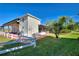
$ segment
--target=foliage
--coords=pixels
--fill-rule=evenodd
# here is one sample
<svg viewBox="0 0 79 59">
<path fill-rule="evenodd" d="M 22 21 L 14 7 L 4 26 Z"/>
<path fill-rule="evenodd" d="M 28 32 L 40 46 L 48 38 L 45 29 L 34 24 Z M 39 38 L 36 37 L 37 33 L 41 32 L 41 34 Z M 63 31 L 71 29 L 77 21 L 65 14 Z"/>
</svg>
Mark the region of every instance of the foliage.
<svg viewBox="0 0 79 59">
<path fill-rule="evenodd" d="M 69 33 L 72 32 L 68 29 L 63 29 L 62 28 L 61 33 Z"/>
<path fill-rule="evenodd" d="M 50 21 L 47 23 L 46 22 L 47 27 L 47 31 L 48 30 L 53 33 L 55 34 L 56 38 L 58 38 L 59 34 L 62 33 L 68 33 L 74 31 L 79 31 L 79 23 L 78 22 L 76 23 L 73 18 L 66 16 L 63 16 L 59 17 L 60 18 L 56 21 L 52 21 L 54 22 Z"/>
<path fill-rule="evenodd" d="M 66 26 L 66 25 L 68 22 L 69 17 L 67 16 L 63 16 L 59 17 L 59 21 L 58 19 L 59 24 L 64 25 L 62 26 Z"/>
<path fill-rule="evenodd" d="M 56 20 L 55 22 L 50 21 L 47 23 L 46 23 L 48 30 L 55 34 L 56 38 L 58 38 L 59 34 L 63 28 L 64 27 L 63 24 L 67 22 L 65 21 L 69 18 L 65 17 L 67 16 L 63 16 L 59 18 L 57 22 Z"/>
<path fill-rule="evenodd" d="M 74 30 L 77 31 L 79 31 L 79 23 L 77 21 L 74 26 Z"/>
<path fill-rule="evenodd" d="M 53 29 L 53 33 L 57 36 L 55 37 L 58 38 L 59 34 L 62 29 L 62 25 L 58 23 L 54 23 L 53 26 L 52 31 Z"/>
<path fill-rule="evenodd" d="M 57 39 L 58 37 L 58 36 L 61 30 L 61 24 L 60 24 L 56 22 L 50 22 L 46 24 L 49 31 L 55 34 L 56 36 Z"/>
<path fill-rule="evenodd" d="M 69 22 L 67 25 L 67 29 L 72 30 L 74 30 L 75 23 L 73 19 L 71 18 L 70 17 Z"/>
<path fill-rule="evenodd" d="M 49 21 L 47 21 L 46 24 L 46 30 L 52 32 L 52 29 L 53 25 L 51 25 L 55 22 L 51 20 Z"/>
</svg>

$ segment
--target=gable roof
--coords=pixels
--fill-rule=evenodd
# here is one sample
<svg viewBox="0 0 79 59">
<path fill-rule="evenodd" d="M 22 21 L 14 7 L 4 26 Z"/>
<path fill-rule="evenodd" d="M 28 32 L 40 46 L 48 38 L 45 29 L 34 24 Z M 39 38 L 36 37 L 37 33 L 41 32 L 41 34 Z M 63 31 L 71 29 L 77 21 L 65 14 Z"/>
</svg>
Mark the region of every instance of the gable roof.
<svg viewBox="0 0 79 59">
<path fill-rule="evenodd" d="M 40 19 L 36 17 L 28 13 L 23 16 L 17 18 L 6 23 L 1 26 L 5 26 L 11 23 L 16 22 L 22 18 L 28 16 L 29 16 L 38 20 Z"/>
</svg>

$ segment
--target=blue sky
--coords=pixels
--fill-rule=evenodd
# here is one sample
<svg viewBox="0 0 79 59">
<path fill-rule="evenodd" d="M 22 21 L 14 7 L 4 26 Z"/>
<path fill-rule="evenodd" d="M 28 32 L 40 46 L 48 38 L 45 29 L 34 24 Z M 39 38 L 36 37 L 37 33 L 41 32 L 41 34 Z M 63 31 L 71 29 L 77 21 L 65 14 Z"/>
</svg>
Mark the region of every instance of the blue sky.
<svg viewBox="0 0 79 59">
<path fill-rule="evenodd" d="M 76 22 L 79 21 L 79 16 L 75 14 L 78 14 L 79 12 L 79 4 L 75 3 L 76 4 L 72 3 L 74 4 L 69 3 L 71 4 L 65 3 L 66 4 L 62 3 L 57 4 L 59 3 L 48 3 L 50 4 L 45 3 L 41 4 L 43 3 L 38 4 L 37 2 L 37 4 L 31 3 L 26 4 L 28 3 L 18 3 L 20 4 L 16 3 L 12 3 L 14 4 L 10 3 L 12 4 L 8 3 L 6 4 L 0 4 L 0 25 L 1 25 L 16 18 L 23 15 L 27 13 L 29 13 L 41 19 L 41 23 L 43 24 L 48 20 L 57 20 L 59 16 L 72 16 L 75 20 Z"/>
</svg>

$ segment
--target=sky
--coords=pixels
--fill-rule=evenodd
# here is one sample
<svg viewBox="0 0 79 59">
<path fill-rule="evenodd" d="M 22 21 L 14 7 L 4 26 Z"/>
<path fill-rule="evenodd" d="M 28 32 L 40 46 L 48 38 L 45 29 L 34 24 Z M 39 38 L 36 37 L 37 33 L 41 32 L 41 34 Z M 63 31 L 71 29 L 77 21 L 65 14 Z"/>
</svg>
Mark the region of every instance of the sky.
<svg viewBox="0 0 79 59">
<path fill-rule="evenodd" d="M 79 15 L 76 14 L 79 14 L 79 3 L 5 3 L 7 4 L 3 3 L 0 3 L 0 26 L 5 23 L 17 18 L 18 17 L 22 16 L 28 13 L 29 13 L 39 18 L 42 24 L 45 24 L 47 22 L 45 21 L 52 20 L 56 20 L 59 18 L 57 17 L 64 16 L 70 16 L 76 21 L 74 22 L 78 22 L 79 20 Z"/>
</svg>

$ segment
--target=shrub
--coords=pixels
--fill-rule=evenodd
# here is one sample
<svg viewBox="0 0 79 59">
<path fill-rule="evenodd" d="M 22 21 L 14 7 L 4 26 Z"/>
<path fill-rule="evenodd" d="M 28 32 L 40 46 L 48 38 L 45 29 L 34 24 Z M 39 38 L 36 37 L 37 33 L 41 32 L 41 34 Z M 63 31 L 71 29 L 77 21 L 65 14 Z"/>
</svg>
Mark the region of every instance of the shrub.
<svg viewBox="0 0 79 59">
<path fill-rule="evenodd" d="M 67 33 L 71 32 L 71 31 L 67 29 L 63 29 L 62 28 L 61 33 Z"/>
</svg>

